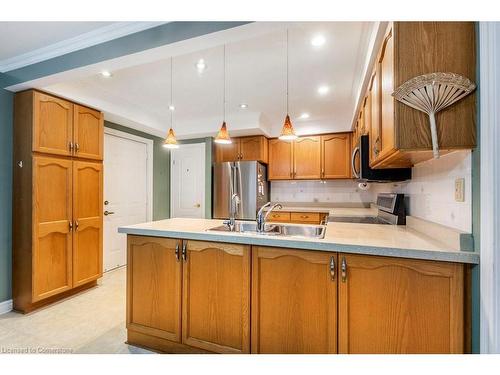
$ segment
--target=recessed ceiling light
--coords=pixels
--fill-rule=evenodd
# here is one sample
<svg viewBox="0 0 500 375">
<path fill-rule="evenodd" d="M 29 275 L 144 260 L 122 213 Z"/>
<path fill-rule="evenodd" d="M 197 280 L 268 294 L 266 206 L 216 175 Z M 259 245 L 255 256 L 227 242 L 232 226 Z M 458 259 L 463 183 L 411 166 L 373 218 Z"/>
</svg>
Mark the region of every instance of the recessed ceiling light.
<svg viewBox="0 0 500 375">
<path fill-rule="evenodd" d="M 248 108 L 248 105 L 246 103 L 242 103 L 238 106 L 242 109 L 244 109 Z"/>
<path fill-rule="evenodd" d="M 168 107 L 170 111 L 174 111 L 175 110 L 175 106 L 173 105 L 169 105 L 169 107 Z"/>
<path fill-rule="evenodd" d="M 303 113 L 300 115 L 300 119 L 306 119 L 310 117 L 309 113 Z"/>
<path fill-rule="evenodd" d="M 325 44 L 326 40 L 324 36 L 320 34 L 316 35 L 311 39 L 311 42 L 312 46 L 317 47 L 319 47 Z"/>
<path fill-rule="evenodd" d="M 199 73 L 203 72 L 206 68 L 206 64 L 204 60 L 205 59 L 201 59 L 196 63 L 196 67 Z"/>
<path fill-rule="evenodd" d="M 112 77 L 112 73 L 106 70 L 103 70 L 101 73 L 102 76 L 108 78 Z"/>
<path fill-rule="evenodd" d="M 325 85 L 322 85 L 318 87 L 318 90 L 317 90 L 320 95 L 326 95 L 330 90 L 329 86 Z"/>
</svg>

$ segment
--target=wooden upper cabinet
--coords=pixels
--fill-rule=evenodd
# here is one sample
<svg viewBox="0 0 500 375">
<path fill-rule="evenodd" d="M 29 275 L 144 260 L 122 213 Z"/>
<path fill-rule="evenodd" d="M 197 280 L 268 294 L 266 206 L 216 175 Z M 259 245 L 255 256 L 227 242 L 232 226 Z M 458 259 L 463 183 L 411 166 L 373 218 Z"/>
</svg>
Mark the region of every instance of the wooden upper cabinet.
<svg viewBox="0 0 500 375">
<path fill-rule="evenodd" d="M 32 301 L 35 302 L 65 291 L 72 288 L 72 165 L 71 160 L 49 157 L 35 156 L 33 162 L 33 280 Z"/>
<path fill-rule="evenodd" d="M 132 236 L 128 235 L 127 299 L 127 328 L 149 335 L 181 343 L 181 320 L 182 264 L 180 260 L 180 251 L 181 241 L 173 239 L 150 237 Z M 177 247 L 179 256 L 175 256 Z"/>
<path fill-rule="evenodd" d="M 288 180 L 293 179 L 293 142 L 285 141 L 278 139 L 269 139 L 269 163 L 268 180 Z"/>
<path fill-rule="evenodd" d="M 239 150 L 239 142 L 233 138 L 232 143 L 230 144 L 219 144 L 215 143 L 215 154 L 214 156 L 215 162 L 232 162 L 238 160 Z"/>
<path fill-rule="evenodd" d="M 379 61 L 380 67 L 381 91 L 381 128 L 379 157 L 382 158 L 395 151 L 395 135 L 394 108 L 395 100 L 392 95 L 395 89 L 394 82 L 394 43 L 393 30 L 390 29 L 384 40 Z"/>
<path fill-rule="evenodd" d="M 102 276 L 102 252 L 103 230 L 103 215 L 102 211 L 103 193 L 103 170 L 102 163 L 95 162 L 73 161 L 73 210 L 74 224 L 73 247 L 73 286 L 75 287 L 97 279 Z"/>
<path fill-rule="evenodd" d="M 260 161 L 264 163 L 268 163 L 268 141 L 266 137 L 262 136 L 256 136 L 252 137 L 243 137 L 239 139 L 239 156 L 240 160 L 245 160 L 249 161 L 254 160 Z"/>
<path fill-rule="evenodd" d="M 318 354 L 337 353 L 337 254 L 334 253 L 263 247 L 252 247 L 252 353 L 297 354 L 314 353 Z"/>
<path fill-rule="evenodd" d="M 266 137 L 262 136 L 253 136 L 251 137 L 245 137 L 233 138 L 231 144 L 215 144 L 215 162 L 227 162 L 243 160 L 244 161 L 259 161 L 263 163 L 268 163 L 268 141 Z"/>
<path fill-rule="evenodd" d="M 83 158 L 101 160 L 103 159 L 103 134 L 104 130 L 102 113 L 92 109 L 74 104 L 74 128 L 73 133 L 74 137 L 74 155 Z"/>
<path fill-rule="evenodd" d="M 28 95 L 32 94 L 33 112 L 33 151 L 44 153 L 59 155 L 72 155 L 73 135 L 73 103 L 39 92 L 33 91 L 25 94 Z"/>
<path fill-rule="evenodd" d="M 339 254 L 339 270 L 345 264 L 345 274 L 341 271 L 339 277 L 339 353 L 369 354 L 424 353 L 464 353 L 464 265 L 457 263 L 452 263 L 360 255 Z"/>
<path fill-rule="evenodd" d="M 294 168 L 293 173 L 294 179 L 321 179 L 321 136 L 309 136 L 307 137 L 300 137 L 293 142 L 294 151 L 293 152 Z"/>
<path fill-rule="evenodd" d="M 322 163 L 321 178 L 326 179 L 347 178 L 351 178 L 351 133 L 337 133 L 335 134 L 321 136 L 322 158 Z"/>
<path fill-rule="evenodd" d="M 476 34 L 474 22 L 390 22 L 379 55 L 376 77 L 380 88 L 380 97 L 373 101 L 377 93 L 372 94 L 372 115 L 379 111 L 380 124 L 377 128 L 379 141 L 375 143 L 375 139 L 371 141 L 371 167 L 376 168 L 410 167 L 415 164 L 432 158 L 432 143 L 428 115 L 396 100 L 391 94 L 401 85 L 414 77 L 435 72 L 454 72 L 476 81 Z M 442 154 L 459 149 L 470 149 L 476 147 L 476 93 L 473 93 L 436 115 L 438 142 Z"/>
<path fill-rule="evenodd" d="M 214 243 L 188 240 L 184 242 L 186 253 L 183 265 L 183 297 L 182 342 L 193 347 L 220 353 L 250 353 L 250 246 L 244 245 L 221 243 Z"/>
<path fill-rule="evenodd" d="M 369 156 L 370 163 L 374 161 L 377 157 L 380 152 L 381 141 L 380 137 L 381 133 L 381 117 L 381 108 L 380 97 L 381 99 L 380 90 L 381 90 L 380 83 L 380 64 L 377 63 L 373 74 L 370 86 L 369 92 L 371 104 L 371 117 L 370 136 L 369 140 L 370 144 L 370 158 Z"/>
</svg>

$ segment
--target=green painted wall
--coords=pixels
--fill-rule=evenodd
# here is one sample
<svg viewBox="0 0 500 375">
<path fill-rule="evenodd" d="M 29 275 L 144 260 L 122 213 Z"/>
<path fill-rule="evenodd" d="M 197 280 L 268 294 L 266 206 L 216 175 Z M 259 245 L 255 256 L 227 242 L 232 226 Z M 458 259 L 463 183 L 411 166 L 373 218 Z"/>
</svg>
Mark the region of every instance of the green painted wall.
<svg viewBox="0 0 500 375">
<path fill-rule="evenodd" d="M 12 164 L 13 138 L 13 94 L 0 88 L 0 302 L 11 299 L 11 260 L 12 238 Z"/>
<path fill-rule="evenodd" d="M 139 131 L 117 124 L 105 121 L 105 127 L 117 130 L 145 138 L 152 139 L 154 144 L 153 157 L 153 220 L 158 220 L 168 218 L 170 213 L 170 187 L 169 183 L 170 173 L 170 152 L 166 149 L 162 147 L 163 139 L 143 132 Z"/>
</svg>

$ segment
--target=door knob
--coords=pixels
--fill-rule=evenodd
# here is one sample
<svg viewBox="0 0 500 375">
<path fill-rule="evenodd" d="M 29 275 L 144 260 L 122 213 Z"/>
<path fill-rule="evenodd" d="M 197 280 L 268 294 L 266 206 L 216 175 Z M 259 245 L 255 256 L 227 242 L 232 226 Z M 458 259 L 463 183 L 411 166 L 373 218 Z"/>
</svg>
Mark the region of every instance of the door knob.
<svg viewBox="0 0 500 375">
<path fill-rule="evenodd" d="M 107 201 L 106 199 L 104 202 L 104 205 L 108 205 L 109 203 L 108 199 Z"/>
<path fill-rule="evenodd" d="M 106 211 L 108 210 L 104 211 L 104 215 L 106 216 L 114 214 L 114 212 L 110 211 Z"/>
<path fill-rule="evenodd" d="M 196 208 L 200 208 L 201 206 L 202 205 L 198 203 L 193 206 Z"/>
</svg>

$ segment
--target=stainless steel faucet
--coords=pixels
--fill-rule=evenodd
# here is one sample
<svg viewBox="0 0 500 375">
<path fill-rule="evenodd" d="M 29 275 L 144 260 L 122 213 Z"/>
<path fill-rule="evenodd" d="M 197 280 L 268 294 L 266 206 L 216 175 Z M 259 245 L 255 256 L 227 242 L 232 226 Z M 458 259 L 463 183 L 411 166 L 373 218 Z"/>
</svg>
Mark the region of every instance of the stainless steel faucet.
<svg viewBox="0 0 500 375">
<path fill-rule="evenodd" d="M 233 194 L 231 197 L 230 214 L 229 220 L 225 220 L 223 223 L 228 226 L 230 231 L 234 231 L 235 226 L 236 222 L 236 217 L 238 209 L 237 208 L 240 202 L 239 196 L 237 194 Z"/>
<path fill-rule="evenodd" d="M 257 216 L 257 232 L 263 232 L 265 228 L 266 221 L 269 214 L 276 208 L 281 209 L 283 208 L 281 204 L 277 203 L 272 206 L 266 213 L 264 216 L 264 209 L 270 206 L 271 206 L 271 202 L 268 202 L 262 206 L 259 210 Z"/>
</svg>

